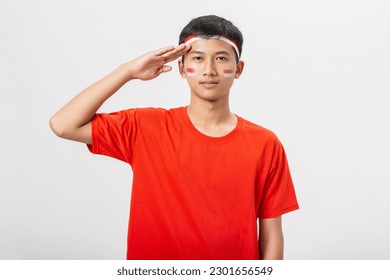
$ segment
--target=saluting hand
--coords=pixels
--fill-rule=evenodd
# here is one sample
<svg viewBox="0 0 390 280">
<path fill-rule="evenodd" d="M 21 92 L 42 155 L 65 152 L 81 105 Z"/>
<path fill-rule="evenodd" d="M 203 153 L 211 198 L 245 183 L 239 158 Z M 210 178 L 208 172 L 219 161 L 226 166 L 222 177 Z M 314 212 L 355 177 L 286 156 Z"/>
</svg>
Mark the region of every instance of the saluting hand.
<svg viewBox="0 0 390 280">
<path fill-rule="evenodd" d="M 191 47 L 184 44 L 182 44 L 176 47 L 171 46 L 147 53 L 127 63 L 130 71 L 129 79 L 151 80 L 157 77 L 162 73 L 168 72 L 172 70 L 172 67 L 165 64 L 177 59 L 189 51 Z"/>
</svg>

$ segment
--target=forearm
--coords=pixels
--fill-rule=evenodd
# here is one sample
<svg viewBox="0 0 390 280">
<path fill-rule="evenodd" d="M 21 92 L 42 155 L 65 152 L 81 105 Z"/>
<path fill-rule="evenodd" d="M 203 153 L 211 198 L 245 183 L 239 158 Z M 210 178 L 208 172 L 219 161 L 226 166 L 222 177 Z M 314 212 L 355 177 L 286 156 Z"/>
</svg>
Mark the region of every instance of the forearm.
<svg viewBox="0 0 390 280">
<path fill-rule="evenodd" d="M 129 63 L 123 64 L 109 74 L 88 87 L 81 92 L 58 111 L 50 120 L 50 125 L 53 131 L 59 136 L 64 137 L 68 134 L 89 122 L 103 103 L 122 87 L 124 84 L 130 80 L 130 66 Z"/>
</svg>

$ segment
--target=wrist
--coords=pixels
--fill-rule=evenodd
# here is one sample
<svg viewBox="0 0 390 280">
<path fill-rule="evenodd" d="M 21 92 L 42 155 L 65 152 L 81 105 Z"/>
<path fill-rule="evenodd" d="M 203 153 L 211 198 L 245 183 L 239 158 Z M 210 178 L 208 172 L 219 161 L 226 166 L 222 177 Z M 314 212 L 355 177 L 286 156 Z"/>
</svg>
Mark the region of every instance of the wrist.
<svg viewBox="0 0 390 280">
<path fill-rule="evenodd" d="M 135 79 L 132 69 L 133 68 L 132 65 L 131 61 L 124 63 L 119 66 L 118 69 L 123 75 L 126 81 L 127 82 L 131 80 Z"/>
</svg>

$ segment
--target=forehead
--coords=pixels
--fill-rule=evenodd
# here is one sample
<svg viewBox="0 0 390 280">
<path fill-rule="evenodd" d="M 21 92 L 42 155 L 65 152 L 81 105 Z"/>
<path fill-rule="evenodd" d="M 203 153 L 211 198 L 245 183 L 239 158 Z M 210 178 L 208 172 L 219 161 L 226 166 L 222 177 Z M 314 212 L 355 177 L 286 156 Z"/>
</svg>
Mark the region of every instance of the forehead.
<svg viewBox="0 0 390 280">
<path fill-rule="evenodd" d="M 230 54 L 230 55 L 234 55 L 234 50 L 232 46 L 225 42 L 221 40 L 215 39 L 201 39 L 191 43 L 191 47 L 190 53 L 193 52 L 213 53 L 220 52 L 226 52 Z"/>
</svg>

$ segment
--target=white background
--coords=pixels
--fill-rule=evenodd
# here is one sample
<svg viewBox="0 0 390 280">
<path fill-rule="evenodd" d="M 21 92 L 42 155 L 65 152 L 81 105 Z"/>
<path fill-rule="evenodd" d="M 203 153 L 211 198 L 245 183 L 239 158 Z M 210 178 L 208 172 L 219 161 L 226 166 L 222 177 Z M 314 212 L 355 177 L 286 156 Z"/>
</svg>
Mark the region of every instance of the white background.
<svg viewBox="0 0 390 280">
<path fill-rule="evenodd" d="M 0 0 L 0 15 L 0 259 L 125 259 L 127 227 L 132 174 L 129 166 L 114 159 L 90 154 L 84 145 L 58 138 L 49 130 L 48 119 L 62 106 L 85 87 L 107 74 L 120 64 L 151 50 L 177 43 L 180 31 L 193 17 L 209 14 L 217 14 L 231 20 L 244 34 L 243 59 L 246 63 L 244 74 L 234 85 L 231 95 L 231 108 L 237 114 L 274 131 L 280 138 L 286 149 L 301 209 L 284 216 L 285 259 L 390 259 L 389 187 L 390 129 L 389 97 L 390 89 L 390 3 L 384 0 L 270 1 L 203 1 L 91 1 L 62 1 L 48 0 L 34 1 Z M 188 104 L 189 92 L 186 81 L 180 78 L 175 62 L 173 71 L 150 82 L 135 81 L 125 86 L 99 110 L 109 112 L 131 107 L 176 107 Z"/>
</svg>

